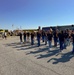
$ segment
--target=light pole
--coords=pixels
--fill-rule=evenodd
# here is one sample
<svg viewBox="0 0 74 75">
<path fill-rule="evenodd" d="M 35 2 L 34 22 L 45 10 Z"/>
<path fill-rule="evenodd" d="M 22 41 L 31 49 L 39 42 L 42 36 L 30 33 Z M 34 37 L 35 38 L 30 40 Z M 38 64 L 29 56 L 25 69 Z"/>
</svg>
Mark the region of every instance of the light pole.
<svg viewBox="0 0 74 75">
<path fill-rule="evenodd" d="M 14 24 L 12 24 L 12 32 L 14 28 Z"/>
</svg>

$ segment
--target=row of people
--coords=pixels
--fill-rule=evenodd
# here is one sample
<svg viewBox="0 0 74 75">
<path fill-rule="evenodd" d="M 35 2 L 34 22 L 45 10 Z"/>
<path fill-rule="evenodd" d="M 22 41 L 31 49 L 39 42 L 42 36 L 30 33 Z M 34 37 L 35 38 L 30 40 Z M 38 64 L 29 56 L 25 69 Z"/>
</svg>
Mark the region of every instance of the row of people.
<svg viewBox="0 0 74 75">
<path fill-rule="evenodd" d="M 34 45 L 34 40 L 35 42 L 34 38 L 37 37 L 38 46 L 39 48 L 40 44 L 41 38 L 44 43 L 45 41 L 45 45 L 46 45 L 48 41 L 49 47 L 49 51 L 51 49 L 52 39 L 54 40 L 54 45 L 56 48 L 58 41 L 60 46 L 60 51 L 67 48 L 67 45 L 68 47 L 70 45 L 70 41 L 73 40 L 72 42 L 73 44 L 73 48 L 72 53 L 74 53 L 74 30 L 72 31 L 67 29 L 63 31 L 59 31 L 58 29 L 54 30 L 50 29 L 48 31 L 40 30 L 39 29 L 37 33 L 33 32 L 30 33 L 32 34 L 24 32 L 23 34 L 24 38 L 24 42 L 26 42 L 26 37 L 28 41 L 30 36 L 31 38 L 31 45 Z M 22 43 L 22 33 L 20 33 L 20 40 Z"/>
</svg>

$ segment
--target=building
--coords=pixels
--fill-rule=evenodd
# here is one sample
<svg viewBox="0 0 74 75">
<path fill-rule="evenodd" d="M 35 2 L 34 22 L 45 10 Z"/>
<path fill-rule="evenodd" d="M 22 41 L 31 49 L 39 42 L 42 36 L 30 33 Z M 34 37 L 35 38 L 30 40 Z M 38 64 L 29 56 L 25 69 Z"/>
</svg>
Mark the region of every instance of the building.
<svg viewBox="0 0 74 75">
<path fill-rule="evenodd" d="M 41 29 L 46 31 L 50 29 L 51 27 L 54 31 L 57 27 L 58 30 L 62 30 L 69 29 L 74 30 L 74 25 L 66 25 L 62 26 L 58 26 L 48 27 L 41 27 L 43 28 Z"/>
</svg>

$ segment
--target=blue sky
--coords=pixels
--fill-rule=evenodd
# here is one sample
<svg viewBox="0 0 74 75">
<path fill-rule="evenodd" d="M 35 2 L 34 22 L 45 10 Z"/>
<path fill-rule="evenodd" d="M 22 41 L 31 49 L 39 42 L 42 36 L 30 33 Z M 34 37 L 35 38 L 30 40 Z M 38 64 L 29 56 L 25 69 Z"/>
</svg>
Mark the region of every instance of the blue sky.
<svg viewBox="0 0 74 75">
<path fill-rule="evenodd" d="M 22 29 L 34 29 L 38 28 L 38 26 L 44 27 L 49 26 L 65 25 L 67 25 L 74 24 L 74 0 L 0 0 L 0 30 L 1 28 L 4 29 L 12 29 L 12 23 L 13 25 L 13 29 L 21 28 Z"/>
</svg>

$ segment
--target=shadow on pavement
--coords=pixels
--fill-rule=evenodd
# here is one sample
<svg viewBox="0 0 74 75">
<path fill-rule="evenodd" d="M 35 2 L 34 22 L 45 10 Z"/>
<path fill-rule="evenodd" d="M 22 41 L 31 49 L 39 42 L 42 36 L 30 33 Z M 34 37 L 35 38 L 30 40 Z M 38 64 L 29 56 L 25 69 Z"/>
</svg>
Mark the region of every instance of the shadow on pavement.
<svg viewBox="0 0 74 75">
<path fill-rule="evenodd" d="M 38 58 L 37 56 L 37 59 L 45 58 L 55 55 L 59 52 L 59 49 L 55 49 L 57 50 L 52 50 L 50 51 L 46 54 L 40 54 Z"/>
<path fill-rule="evenodd" d="M 31 47 L 24 48 L 16 49 L 19 50 L 26 50 L 38 47 L 36 46 L 29 46 Z M 25 46 L 24 45 L 24 47 L 25 47 Z"/>
<path fill-rule="evenodd" d="M 40 50 L 32 51 L 31 51 L 25 55 L 32 54 L 34 54 L 39 53 L 45 51 L 49 50 L 47 49 L 49 48 L 42 48 L 44 49 L 40 48 L 38 49 Z"/>
<path fill-rule="evenodd" d="M 12 43 L 4 44 L 6 46 L 13 46 L 20 45 L 20 42 L 16 43 Z"/>
<path fill-rule="evenodd" d="M 53 60 L 54 60 L 53 64 L 57 64 L 61 62 L 64 63 L 70 61 L 70 59 L 74 57 L 74 55 L 70 52 L 63 54 L 62 55 L 60 58 L 52 58 L 46 62 L 48 63 Z"/>
<path fill-rule="evenodd" d="M 25 43 L 21 44 L 20 42 L 14 42 L 16 43 L 11 43 L 5 44 L 6 48 L 8 46 L 12 46 L 14 48 L 20 48 L 16 50 L 19 50 L 17 51 L 22 50 L 29 50 L 33 48 L 37 49 L 36 48 L 38 47 L 36 42 L 35 45 L 31 45 L 31 43 L 29 43 L 23 44 Z M 63 53 L 60 58 L 55 58 L 57 57 L 52 58 L 46 62 L 48 63 L 53 60 L 54 60 L 53 63 L 53 64 L 57 64 L 61 62 L 64 63 L 70 61 L 70 59 L 74 57 L 74 55 L 70 52 L 66 53 Z M 55 55 L 58 56 L 57 53 L 58 55 L 59 49 L 60 48 L 55 48 L 55 50 L 51 50 L 45 54 L 40 54 L 34 57 L 37 57 L 37 59 L 45 58 L 50 57 Z M 27 54 L 26 52 L 26 55 L 31 54 L 36 54 L 42 52 L 48 51 L 48 47 L 43 48 L 39 48 L 42 46 L 44 46 L 44 44 L 41 44 L 41 45 L 38 49 L 38 50 L 28 52 Z"/>
</svg>

